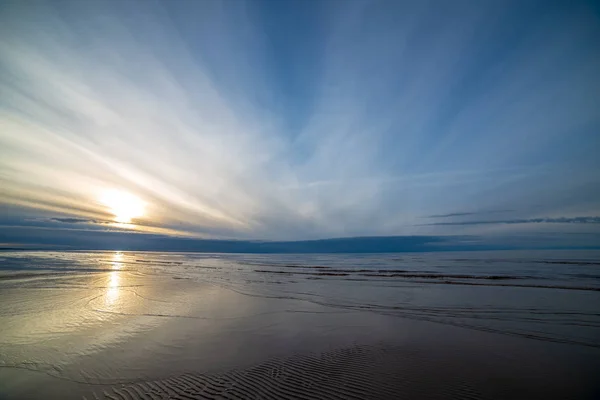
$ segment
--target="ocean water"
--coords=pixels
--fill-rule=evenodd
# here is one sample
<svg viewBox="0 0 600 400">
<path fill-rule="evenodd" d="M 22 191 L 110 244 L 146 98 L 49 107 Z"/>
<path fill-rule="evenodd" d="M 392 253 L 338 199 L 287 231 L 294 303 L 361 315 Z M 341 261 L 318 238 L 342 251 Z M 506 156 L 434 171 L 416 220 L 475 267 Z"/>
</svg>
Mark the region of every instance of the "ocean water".
<svg viewBox="0 0 600 400">
<path fill-rule="evenodd" d="M 128 313 L 124 295 L 135 296 L 135 302 L 143 301 L 142 289 L 151 286 L 159 279 L 189 285 L 204 284 L 227 289 L 245 296 L 294 301 L 341 311 L 357 311 L 415 320 L 420 320 L 542 341 L 557 342 L 581 347 L 600 348 L 600 251 L 521 251 L 428 253 L 283 255 L 127 252 L 41 252 L 0 252 L 0 339 L 12 338 L 0 342 L 0 355 L 4 346 L 30 342 L 27 337 L 52 340 L 37 323 L 30 334 L 23 331 L 25 324 L 18 316 L 33 313 L 47 295 L 50 302 L 71 301 L 79 314 L 88 313 L 86 319 L 73 321 L 75 330 L 102 317 L 101 313 Z M 159 316 L 180 315 L 191 300 L 187 297 L 174 299 L 155 290 L 151 300 L 156 307 L 141 314 Z M 57 300 L 54 294 L 58 291 L 72 294 Z M 181 297 L 184 290 L 177 289 L 174 293 Z M 61 329 L 70 329 L 67 321 Z M 6 363 L 16 360 L 0 360 Z"/>
</svg>

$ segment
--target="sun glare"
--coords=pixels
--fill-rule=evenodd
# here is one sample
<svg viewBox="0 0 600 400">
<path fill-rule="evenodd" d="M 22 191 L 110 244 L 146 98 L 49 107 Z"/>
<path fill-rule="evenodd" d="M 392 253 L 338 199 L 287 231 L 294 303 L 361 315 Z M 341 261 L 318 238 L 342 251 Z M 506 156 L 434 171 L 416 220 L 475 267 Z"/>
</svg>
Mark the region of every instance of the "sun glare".
<svg viewBox="0 0 600 400">
<path fill-rule="evenodd" d="M 114 215 L 115 222 L 122 223 L 131 223 L 132 219 L 142 217 L 144 214 L 145 203 L 137 197 L 127 192 L 119 190 L 113 189 L 105 192 L 100 199 L 103 204 L 108 207 L 110 212 Z"/>
</svg>

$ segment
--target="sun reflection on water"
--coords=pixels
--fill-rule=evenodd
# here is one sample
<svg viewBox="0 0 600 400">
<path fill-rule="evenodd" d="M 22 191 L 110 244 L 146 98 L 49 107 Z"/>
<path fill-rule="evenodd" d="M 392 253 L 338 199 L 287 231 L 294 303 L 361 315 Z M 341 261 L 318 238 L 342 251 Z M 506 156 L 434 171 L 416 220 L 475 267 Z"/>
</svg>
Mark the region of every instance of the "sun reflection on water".
<svg viewBox="0 0 600 400">
<path fill-rule="evenodd" d="M 112 270 L 108 276 L 108 280 L 106 296 L 106 305 L 112 305 L 117 301 L 119 297 L 120 271 L 122 267 L 123 253 L 119 252 L 115 252 L 115 253 L 112 257 Z"/>
</svg>

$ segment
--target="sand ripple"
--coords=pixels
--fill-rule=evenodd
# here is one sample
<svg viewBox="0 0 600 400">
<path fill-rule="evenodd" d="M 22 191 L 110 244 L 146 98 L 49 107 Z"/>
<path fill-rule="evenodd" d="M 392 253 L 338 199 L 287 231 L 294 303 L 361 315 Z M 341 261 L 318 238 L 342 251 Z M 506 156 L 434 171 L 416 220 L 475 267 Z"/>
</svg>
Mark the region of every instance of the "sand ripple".
<svg viewBox="0 0 600 400">
<path fill-rule="evenodd" d="M 449 358 L 425 356 L 419 351 L 399 346 L 373 346 L 361 345 L 348 348 L 342 348 L 319 354 L 299 355 L 284 359 L 274 359 L 246 369 L 234 370 L 219 374 L 187 373 L 163 379 L 137 382 L 98 390 L 84 399 L 119 399 L 134 400 L 157 399 L 300 399 L 308 400 L 323 399 L 394 399 L 407 398 L 430 399 L 447 398 L 462 399 L 513 398 L 516 393 L 526 398 L 559 398 L 573 388 L 562 389 L 553 383 L 530 385 L 538 380 L 542 383 L 547 377 L 537 376 L 536 368 L 519 371 L 519 380 L 509 375 L 501 376 L 490 370 L 483 374 L 477 373 L 477 366 L 456 364 Z M 489 372 L 502 380 L 489 381 Z"/>
</svg>

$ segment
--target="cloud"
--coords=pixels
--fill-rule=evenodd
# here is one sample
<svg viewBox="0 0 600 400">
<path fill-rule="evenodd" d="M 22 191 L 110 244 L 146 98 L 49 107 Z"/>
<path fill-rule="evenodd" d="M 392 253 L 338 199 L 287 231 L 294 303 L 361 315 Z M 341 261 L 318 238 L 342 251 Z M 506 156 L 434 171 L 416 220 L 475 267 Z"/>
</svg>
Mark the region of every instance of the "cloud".
<svg viewBox="0 0 600 400">
<path fill-rule="evenodd" d="M 479 213 L 471 212 L 459 212 L 457 213 L 442 214 L 436 215 L 432 215 L 424 217 L 425 218 L 446 218 L 460 216 L 462 216 L 475 215 Z"/>
<path fill-rule="evenodd" d="M 541 224 L 545 223 L 568 224 L 600 224 L 600 217 L 596 216 L 585 216 L 583 217 L 570 217 L 548 218 L 511 219 L 507 220 L 472 221 L 442 222 L 427 224 L 422 224 L 425 225 L 451 226 L 470 225 L 506 224 Z"/>
<path fill-rule="evenodd" d="M 516 210 L 504 209 L 501 209 L 497 210 L 480 211 L 474 212 L 459 212 L 444 214 L 440 214 L 432 215 L 424 217 L 422 218 L 449 218 L 453 217 L 466 216 L 486 214 L 504 213 L 509 212 L 513 212 Z"/>
<path fill-rule="evenodd" d="M 426 251 L 446 250 L 454 246 L 462 246 L 462 238 L 456 237 L 424 236 L 334 238 L 323 240 L 297 241 L 271 241 L 225 240 L 185 238 L 162 235 L 121 231 L 74 229 L 58 229 L 47 227 L 14 227 L 0 226 L 0 243 L 10 243 L 4 239 L 11 238 L 10 247 L 45 248 L 91 250 L 106 250 L 110 249 L 127 250 L 193 251 L 204 252 L 263 253 L 325 253 L 348 252 L 360 253 L 381 252 Z"/>
<path fill-rule="evenodd" d="M 96 220 L 91 219 L 79 218 L 70 218 L 68 217 L 64 218 L 60 218 L 56 217 L 54 218 L 50 218 L 51 221 L 55 221 L 57 222 L 73 224 L 80 223 L 90 223 L 92 224 L 101 223 Z"/>
</svg>

